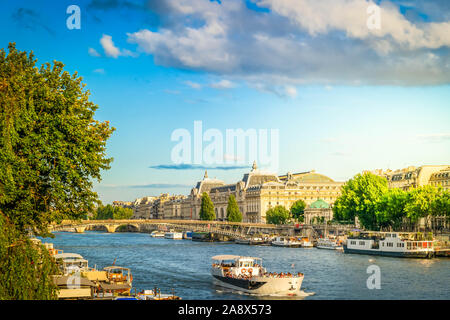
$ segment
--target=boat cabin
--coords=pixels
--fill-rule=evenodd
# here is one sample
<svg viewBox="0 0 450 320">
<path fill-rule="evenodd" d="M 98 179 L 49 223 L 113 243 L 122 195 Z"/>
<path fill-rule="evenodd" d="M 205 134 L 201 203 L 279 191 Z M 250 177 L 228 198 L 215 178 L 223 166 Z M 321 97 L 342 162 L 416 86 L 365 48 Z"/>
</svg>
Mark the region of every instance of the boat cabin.
<svg viewBox="0 0 450 320">
<path fill-rule="evenodd" d="M 62 253 L 53 255 L 59 268 L 64 275 L 85 271 L 89 270 L 88 264 L 88 260 L 84 259 L 81 255 L 74 253 Z"/>
<path fill-rule="evenodd" d="M 257 276 L 263 274 L 265 271 L 262 265 L 262 259 L 254 257 L 247 257 L 231 255 L 222 255 L 211 257 L 214 262 L 211 267 L 219 269 L 223 270 L 223 275 L 234 276 Z"/>
</svg>

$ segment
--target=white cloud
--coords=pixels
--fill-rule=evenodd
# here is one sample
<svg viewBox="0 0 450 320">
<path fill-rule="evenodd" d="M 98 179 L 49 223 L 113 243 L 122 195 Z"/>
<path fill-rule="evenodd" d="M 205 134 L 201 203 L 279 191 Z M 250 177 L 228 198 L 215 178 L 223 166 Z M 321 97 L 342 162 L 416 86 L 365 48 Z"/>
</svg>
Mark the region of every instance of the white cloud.
<svg viewBox="0 0 450 320">
<path fill-rule="evenodd" d="M 187 81 L 184 82 L 185 84 L 194 89 L 201 89 L 202 87 L 202 85 L 198 83 L 187 80 Z"/>
<path fill-rule="evenodd" d="M 216 89 L 230 89 L 235 87 L 235 84 L 232 82 L 228 80 L 222 79 L 224 80 L 218 81 L 220 82 L 211 83 L 209 86 Z"/>
<path fill-rule="evenodd" d="M 88 51 L 89 55 L 96 57 L 100 57 L 101 56 L 95 49 L 91 48 L 89 48 Z"/>
<path fill-rule="evenodd" d="M 424 23 L 420 26 L 412 23 L 403 16 L 398 9 L 388 2 L 383 2 L 379 7 L 380 29 L 368 29 L 367 22 L 372 13 L 367 14 L 367 9 L 375 3 L 371 0 L 261 0 L 257 5 L 269 8 L 273 11 L 289 19 L 313 36 L 320 34 L 326 34 L 334 30 L 344 31 L 349 38 L 365 39 L 369 38 L 377 44 L 377 38 L 389 38 L 393 43 L 410 49 L 427 48 L 439 48 L 443 46 L 450 46 L 450 23 L 446 22 L 440 23 Z"/>
<path fill-rule="evenodd" d="M 418 138 L 425 141 L 430 142 L 439 142 L 450 141 L 450 133 L 438 133 L 436 134 L 425 134 L 417 135 Z"/>
<path fill-rule="evenodd" d="M 94 73 L 104 74 L 105 72 L 105 70 L 101 68 L 93 70 Z"/>
<path fill-rule="evenodd" d="M 413 22 L 407 19 L 393 3 L 385 0 L 381 4 L 381 30 L 370 30 L 367 26 L 367 7 L 374 2 L 367 0 L 264 0 L 257 2 L 257 6 L 269 8 L 270 12 L 259 12 L 250 9 L 241 1 L 233 0 L 218 2 L 195 0 L 163 0 L 150 6 L 161 17 L 162 23 L 157 30 L 142 30 L 127 34 L 128 42 L 136 44 L 139 50 L 152 56 L 157 65 L 204 72 L 223 78 L 246 81 L 251 87 L 285 97 L 296 97 L 297 91 L 296 86 L 304 84 L 344 85 L 430 85 L 450 83 L 450 21 L 428 22 Z M 190 86 L 199 90 L 202 85 Z"/>
<path fill-rule="evenodd" d="M 121 50 L 117 47 L 115 46 L 111 36 L 109 35 L 103 34 L 101 40 L 100 38 L 100 43 L 102 46 L 105 53 L 108 57 L 118 58 L 120 56 L 129 56 L 136 57 L 137 55 L 129 50 L 125 49 Z"/>
</svg>

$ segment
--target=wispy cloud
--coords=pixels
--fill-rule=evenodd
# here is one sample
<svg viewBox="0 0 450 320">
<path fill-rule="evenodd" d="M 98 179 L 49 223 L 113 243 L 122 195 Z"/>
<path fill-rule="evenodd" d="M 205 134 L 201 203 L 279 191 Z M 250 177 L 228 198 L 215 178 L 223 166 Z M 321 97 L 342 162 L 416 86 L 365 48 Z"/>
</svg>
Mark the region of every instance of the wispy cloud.
<svg viewBox="0 0 450 320">
<path fill-rule="evenodd" d="M 223 80 L 216 82 L 212 83 L 209 85 L 211 88 L 220 89 L 230 89 L 235 87 L 235 84 L 232 82 L 228 80 L 223 79 Z"/>
<path fill-rule="evenodd" d="M 201 89 L 202 87 L 202 85 L 198 83 L 191 81 L 188 80 L 184 82 L 185 84 L 194 89 Z"/>
<path fill-rule="evenodd" d="M 89 48 L 88 51 L 89 55 L 96 57 L 100 57 L 101 55 L 93 48 Z"/>
<path fill-rule="evenodd" d="M 114 58 L 118 58 L 120 56 L 127 56 L 136 57 L 137 55 L 138 54 L 134 53 L 127 49 L 120 49 L 116 47 L 110 35 L 103 34 L 101 40 L 100 38 L 100 43 L 102 46 L 106 56 Z"/>
<path fill-rule="evenodd" d="M 152 169 L 163 170 L 200 170 L 198 169 L 205 170 L 229 170 L 244 169 L 249 167 L 249 165 L 241 166 L 206 166 L 202 165 L 182 164 L 177 164 L 179 165 L 171 164 L 163 164 L 159 165 L 150 166 L 148 167 Z"/>
<path fill-rule="evenodd" d="M 175 188 L 188 187 L 192 187 L 192 185 L 182 184 L 176 184 L 158 183 L 152 183 L 154 184 L 138 185 L 132 185 L 127 187 L 132 188 L 150 188 L 154 189 L 163 188 Z"/>
<path fill-rule="evenodd" d="M 193 185 L 183 184 L 179 184 L 159 183 L 149 183 L 151 184 L 135 185 L 127 185 L 107 184 L 101 184 L 98 186 L 105 188 L 133 188 L 131 189 L 140 188 L 148 188 L 152 189 L 167 188 L 181 188 L 190 187 Z"/>
<path fill-rule="evenodd" d="M 105 70 L 101 68 L 93 70 L 94 73 L 103 74 L 105 74 Z"/>
<path fill-rule="evenodd" d="M 417 139 L 418 138 L 423 141 L 432 142 L 439 142 L 450 141 L 450 133 L 438 133 L 434 134 L 425 134 L 417 135 Z"/>
<path fill-rule="evenodd" d="M 19 27 L 32 30 L 36 30 L 36 28 L 41 28 L 48 32 L 51 35 L 55 35 L 54 31 L 47 26 L 48 24 L 42 21 L 42 17 L 38 13 L 31 9 L 25 8 L 19 8 L 10 16 L 16 23 Z"/>
</svg>

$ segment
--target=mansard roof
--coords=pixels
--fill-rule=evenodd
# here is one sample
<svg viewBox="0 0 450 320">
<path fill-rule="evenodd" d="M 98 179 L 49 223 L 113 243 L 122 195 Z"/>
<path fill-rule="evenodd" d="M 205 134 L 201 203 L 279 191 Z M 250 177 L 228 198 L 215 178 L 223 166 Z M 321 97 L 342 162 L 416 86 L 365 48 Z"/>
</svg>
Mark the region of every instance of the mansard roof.
<svg viewBox="0 0 450 320">
<path fill-rule="evenodd" d="M 322 174 L 317 173 L 313 170 L 311 171 L 298 173 L 290 174 L 289 173 L 292 182 L 293 181 L 300 183 L 324 183 L 335 182 L 334 180 Z M 278 177 L 282 180 L 287 180 L 287 175 L 285 175 Z"/>
</svg>

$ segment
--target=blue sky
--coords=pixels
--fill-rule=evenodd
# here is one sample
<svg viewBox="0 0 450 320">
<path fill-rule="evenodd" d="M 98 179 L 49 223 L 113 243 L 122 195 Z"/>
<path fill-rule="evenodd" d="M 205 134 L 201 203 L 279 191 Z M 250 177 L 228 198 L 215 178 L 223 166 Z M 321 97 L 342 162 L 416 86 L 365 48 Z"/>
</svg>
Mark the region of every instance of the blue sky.
<svg viewBox="0 0 450 320">
<path fill-rule="evenodd" d="M 168 0 L 161 1 L 73 0 L 69 1 L 2 1 L 0 15 L 2 48 L 13 40 L 21 50 L 34 51 L 39 64 L 55 60 L 62 61 L 70 72 L 79 72 L 91 93 L 91 100 L 100 106 L 95 116 L 100 120 L 109 120 L 117 130 L 108 142 L 108 155 L 114 157 L 111 169 L 103 173 L 103 181 L 94 187 L 104 203 L 116 200 L 133 200 L 138 197 L 166 192 L 188 194 L 194 183 L 203 177 L 203 170 L 154 169 L 150 166 L 173 165 L 171 151 L 177 143 L 170 140 L 173 130 L 184 128 L 193 133 L 194 121 L 203 121 L 203 131 L 213 128 L 225 133 L 226 129 L 278 129 L 280 138 L 278 173 L 297 172 L 313 169 L 341 182 L 366 169 L 386 168 L 396 169 L 411 165 L 449 164 L 450 154 L 450 6 L 448 1 L 376 1 L 380 8 L 381 28 L 374 31 L 366 27 L 368 0 L 341 1 L 283 0 L 246 1 Z M 233 170 L 209 169 L 208 174 L 230 183 L 238 181 L 248 169 L 241 168 Z M 74 4 L 81 8 L 81 30 L 69 30 L 66 25 L 68 6 Z M 250 168 L 253 159 L 246 159 L 237 166 Z"/>
</svg>

